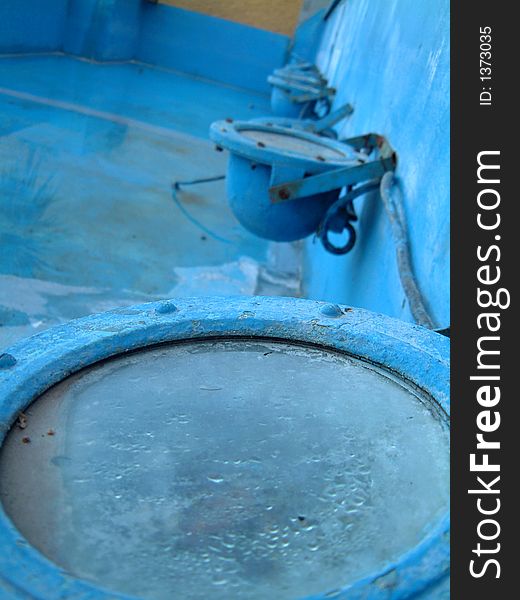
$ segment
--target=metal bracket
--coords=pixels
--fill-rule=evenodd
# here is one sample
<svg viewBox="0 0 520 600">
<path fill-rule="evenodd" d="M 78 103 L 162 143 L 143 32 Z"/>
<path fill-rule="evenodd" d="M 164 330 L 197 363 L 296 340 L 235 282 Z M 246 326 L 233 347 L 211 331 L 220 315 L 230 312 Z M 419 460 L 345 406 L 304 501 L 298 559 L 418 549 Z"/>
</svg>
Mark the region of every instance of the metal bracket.
<svg viewBox="0 0 520 600">
<path fill-rule="evenodd" d="M 353 107 L 349 102 L 338 109 L 330 113 L 326 116 L 314 122 L 310 123 L 308 129 L 314 133 L 320 133 L 330 128 L 338 122 L 350 116 L 354 111 Z"/>
<path fill-rule="evenodd" d="M 346 139 L 342 141 L 356 150 L 367 154 L 367 161 L 359 165 L 339 168 L 291 181 L 274 185 L 269 188 L 269 195 L 272 203 L 276 203 L 321 194 L 348 186 L 355 185 L 370 180 L 381 178 L 385 172 L 395 170 L 397 163 L 396 153 L 385 138 L 375 133 Z M 378 153 L 371 160 L 370 155 L 374 152 Z"/>
<path fill-rule="evenodd" d="M 308 102 L 325 98 L 330 98 L 334 96 L 336 92 L 335 88 L 329 87 L 318 81 L 307 82 L 301 81 L 297 81 L 293 79 L 284 79 L 274 76 L 269 76 L 267 79 L 269 83 L 277 88 L 294 103 L 301 103 Z"/>
</svg>

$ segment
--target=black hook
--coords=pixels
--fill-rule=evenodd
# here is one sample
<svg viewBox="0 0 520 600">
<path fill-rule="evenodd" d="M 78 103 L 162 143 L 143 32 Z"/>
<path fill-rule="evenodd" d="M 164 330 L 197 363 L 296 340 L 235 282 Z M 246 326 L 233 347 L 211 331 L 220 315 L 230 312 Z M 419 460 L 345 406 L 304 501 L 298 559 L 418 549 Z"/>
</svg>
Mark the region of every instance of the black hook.
<svg viewBox="0 0 520 600">
<path fill-rule="evenodd" d="M 318 235 L 325 249 L 331 253 L 337 255 L 342 255 L 351 251 L 355 244 L 356 240 L 356 231 L 351 223 L 358 220 L 355 211 L 353 201 L 356 198 L 371 191 L 378 189 L 379 185 L 379 181 L 374 181 L 355 188 L 350 187 L 345 195 L 332 204 L 326 212 L 318 230 Z M 348 238 L 345 244 L 341 246 L 336 246 L 329 240 L 329 231 L 340 233 L 344 231 L 348 231 Z"/>
</svg>

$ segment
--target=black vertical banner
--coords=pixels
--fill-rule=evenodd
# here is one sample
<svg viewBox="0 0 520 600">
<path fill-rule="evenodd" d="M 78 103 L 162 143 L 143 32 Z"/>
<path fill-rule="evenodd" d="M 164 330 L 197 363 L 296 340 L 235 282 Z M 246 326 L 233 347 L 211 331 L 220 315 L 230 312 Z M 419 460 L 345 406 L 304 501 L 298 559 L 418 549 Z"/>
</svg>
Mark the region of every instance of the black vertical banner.
<svg viewBox="0 0 520 600">
<path fill-rule="evenodd" d="M 520 363 L 517 359 L 515 315 L 516 291 L 513 287 L 520 274 L 520 238 L 518 210 L 520 203 L 520 162 L 518 112 L 511 109 L 519 88 L 520 31 L 515 16 L 517 5 L 511 2 L 473 0 L 466 2 L 451 2 L 451 150 L 452 362 L 451 428 L 452 434 L 452 550 L 451 597 L 457 600 L 501 600 L 518 596 L 516 577 L 520 570 L 517 534 L 520 445 L 520 432 L 517 409 L 520 400 L 514 373 L 520 378 Z"/>
</svg>

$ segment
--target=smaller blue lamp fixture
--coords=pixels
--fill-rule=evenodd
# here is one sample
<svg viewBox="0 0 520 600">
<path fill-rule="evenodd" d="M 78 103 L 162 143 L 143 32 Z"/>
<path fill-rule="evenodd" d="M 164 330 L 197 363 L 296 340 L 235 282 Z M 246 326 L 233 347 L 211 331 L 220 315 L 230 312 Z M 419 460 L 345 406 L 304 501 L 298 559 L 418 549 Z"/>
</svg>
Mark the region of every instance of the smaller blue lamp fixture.
<svg viewBox="0 0 520 600">
<path fill-rule="evenodd" d="M 335 89 L 328 86 L 327 80 L 313 64 L 299 62 L 286 65 L 282 69 L 277 69 L 268 78 L 268 82 L 272 86 L 271 99 L 271 108 L 274 115 L 280 117 L 307 119 L 317 118 L 327 115 L 331 107 L 331 102 L 335 94 Z"/>
<path fill-rule="evenodd" d="M 352 203 L 355 198 L 379 188 L 381 179 L 386 172 L 395 170 L 397 162 L 396 154 L 385 138 L 376 134 L 353 137 L 340 142 L 297 128 L 290 128 L 269 122 L 233 121 L 215 121 L 210 127 L 210 137 L 220 150 L 224 148 L 230 152 L 226 181 L 228 198 L 232 211 L 243 226 L 257 236 L 274 241 L 285 242 L 302 239 L 313 233 L 317 233 L 326 249 L 335 254 L 344 254 L 354 247 L 356 235 L 351 222 L 357 219 Z M 330 232 L 339 233 L 348 233 L 347 240 L 338 247 L 329 240 Z M 342 188 L 347 192 L 340 196 Z"/>
</svg>

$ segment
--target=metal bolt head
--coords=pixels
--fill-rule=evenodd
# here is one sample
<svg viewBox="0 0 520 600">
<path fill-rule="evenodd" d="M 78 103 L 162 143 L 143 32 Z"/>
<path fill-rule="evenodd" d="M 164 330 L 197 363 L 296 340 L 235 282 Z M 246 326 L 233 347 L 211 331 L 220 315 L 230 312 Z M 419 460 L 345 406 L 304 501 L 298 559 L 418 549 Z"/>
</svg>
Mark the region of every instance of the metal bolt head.
<svg viewBox="0 0 520 600">
<path fill-rule="evenodd" d="M 323 306 L 320 311 L 323 315 L 327 317 L 336 318 L 341 316 L 344 314 L 341 308 L 336 304 L 328 304 L 324 306 Z"/>
<path fill-rule="evenodd" d="M 2 353 L 1 355 L 0 353 L 0 370 L 3 369 L 7 369 L 13 367 L 16 363 L 17 361 L 15 357 L 10 354 L 6 353 Z"/>
<path fill-rule="evenodd" d="M 171 301 L 166 301 L 162 303 L 161 304 L 155 311 L 158 314 L 170 314 L 175 312 L 178 310 L 176 305 Z"/>
</svg>

